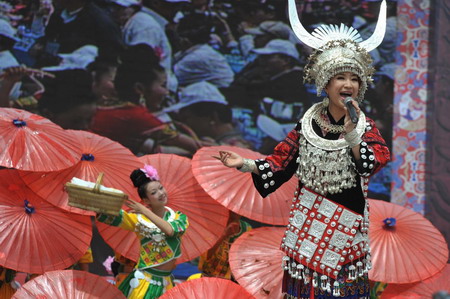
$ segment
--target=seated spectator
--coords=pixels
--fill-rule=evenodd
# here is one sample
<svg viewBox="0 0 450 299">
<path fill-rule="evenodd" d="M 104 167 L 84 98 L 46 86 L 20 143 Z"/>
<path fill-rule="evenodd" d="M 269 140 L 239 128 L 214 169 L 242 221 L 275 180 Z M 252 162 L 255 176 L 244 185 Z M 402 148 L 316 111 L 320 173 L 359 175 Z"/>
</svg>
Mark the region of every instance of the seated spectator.
<svg viewBox="0 0 450 299">
<path fill-rule="evenodd" d="M 129 48 L 121 57 L 122 64 L 118 68 L 114 83 L 118 96 L 118 101 L 99 107 L 93 120 L 92 131 L 100 135 L 107 137 L 120 143 L 136 154 L 144 154 L 160 152 L 162 145 L 179 147 L 183 149 L 182 153 L 191 155 L 200 147 L 199 143 L 188 136 L 177 131 L 170 120 L 160 119 L 153 113 L 158 111 L 168 91 L 166 87 L 166 76 L 165 69 L 159 65 L 159 61 L 152 48 L 145 44 L 139 44 Z M 151 142 L 146 142 L 148 138 Z"/>
<path fill-rule="evenodd" d="M 117 92 L 114 85 L 114 80 L 117 72 L 118 62 L 106 60 L 98 59 L 92 63 L 88 67 L 88 69 L 91 74 L 93 78 L 93 87 L 92 89 L 97 99 L 99 106 L 109 105 L 110 104 L 118 101 L 118 97 Z"/>
<path fill-rule="evenodd" d="M 223 92 L 233 105 L 246 108 L 252 109 L 256 111 L 263 108 L 263 111 L 273 117 L 285 122 L 290 122 L 294 119 L 297 120 L 310 105 L 304 88 L 301 83 L 303 76 L 303 71 L 299 64 L 299 55 L 294 45 L 290 42 L 286 40 L 274 39 L 268 43 L 265 47 L 252 50 L 259 56 L 256 61 L 242 70 L 229 88 L 222 89 Z M 271 99 L 264 102 L 263 100 L 268 98 Z M 266 105 L 268 101 L 270 105 Z M 286 113 L 289 109 L 290 113 Z"/>
<path fill-rule="evenodd" d="M 16 36 L 16 30 L 12 27 L 8 21 L 0 19 L 0 73 L 3 73 L 5 69 L 19 66 L 19 63 L 11 51 L 16 41 L 18 40 Z M 14 100 L 19 97 L 20 85 L 20 80 L 22 79 L 22 75 L 18 76 L 5 76 L 0 79 L 0 107 L 10 107 L 10 100 Z"/>
<path fill-rule="evenodd" d="M 181 49 L 175 56 L 174 71 L 180 86 L 185 86 L 202 81 L 206 81 L 218 87 L 228 87 L 233 80 L 234 74 L 230 66 L 224 56 L 209 45 L 212 23 L 212 18 L 203 14 L 190 14 L 180 20 L 177 30 Z"/>
<path fill-rule="evenodd" d="M 274 39 L 281 39 L 290 41 L 294 43 L 295 41 L 295 36 L 290 27 L 286 24 L 280 21 L 264 21 L 256 27 L 245 29 L 245 32 L 253 36 L 254 44 L 254 48 L 262 48 L 270 41 Z"/>
<path fill-rule="evenodd" d="M 48 53 L 55 55 L 58 53 L 70 53 L 83 46 L 88 44 L 97 46 L 99 50 L 99 56 L 104 56 L 112 59 L 116 59 L 123 47 L 121 36 L 120 28 L 114 23 L 109 15 L 92 1 L 88 0 L 59 0 L 54 1 L 55 11 L 51 16 L 45 31 L 44 49 Z"/>
<path fill-rule="evenodd" d="M 158 23 L 154 17 L 141 9 L 140 1 L 134 0 L 111 0 L 112 15 L 114 20 L 122 29 L 123 43 L 127 46 L 131 46 L 139 44 L 146 44 L 152 47 L 160 60 L 160 64 L 164 67 L 168 76 L 168 81 L 170 90 L 175 91 L 177 88 L 177 82 L 175 77 L 172 73 L 172 49 L 163 27 Z"/>
<path fill-rule="evenodd" d="M 210 145 L 229 145 L 247 148 L 251 148 L 251 144 L 243 138 L 241 134 L 234 126 L 232 122 L 232 112 L 225 98 L 215 86 L 204 81 L 192 84 L 183 89 L 180 94 L 180 102 L 164 110 L 170 112 L 178 111 L 176 119 L 190 127 L 201 140 L 210 142 Z"/>
</svg>

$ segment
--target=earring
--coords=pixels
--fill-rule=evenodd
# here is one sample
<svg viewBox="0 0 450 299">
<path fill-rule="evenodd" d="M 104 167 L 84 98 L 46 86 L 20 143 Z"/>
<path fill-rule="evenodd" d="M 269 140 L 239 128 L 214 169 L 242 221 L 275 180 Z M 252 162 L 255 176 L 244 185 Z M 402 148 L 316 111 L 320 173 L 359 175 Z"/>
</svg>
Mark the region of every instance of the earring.
<svg viewBox="0 0 450 299">
<path fill-rule="evenodd" d="M 323 98 L 322 104 L 324 108 L 328 107 L 329 105 L 329 100 L 328 96 L 327 96 Z"/>
<path fill-rule="evenodd" d="M 145 96 L 144 98 L 143 94 L 140 94 L 139 101 L 139 105 L 144 106 L 146 106 Z"/>
</svg>

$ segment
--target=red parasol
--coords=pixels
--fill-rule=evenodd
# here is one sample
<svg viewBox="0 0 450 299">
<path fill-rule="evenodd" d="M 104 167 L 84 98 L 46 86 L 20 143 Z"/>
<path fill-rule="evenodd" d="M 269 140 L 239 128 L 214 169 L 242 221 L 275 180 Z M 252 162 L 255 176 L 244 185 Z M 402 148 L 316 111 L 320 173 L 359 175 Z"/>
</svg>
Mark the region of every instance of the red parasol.
<svg viewBox="0 0 450 299">
<path fill-rule="evenodd" d="M 15 270 L 30 273 L 43 273 L 47 271 L 63 269 L 75 264 L 87 250 L 92 236 L 91 221 L 89 217 L 68 213 L 50 204 L 39 197 L 24 184 L 16 170 L 9 170 L 5 169 L 0 171 L 0 249 L 0 265 Z"/>
<path fill-rule="evenodd" d="M 162 295 L 159 299 L 190 299 L 194 298 L 199 299 L 206 299 L 210 298 L 221 299 L 251 299 L 255 298 L 242 287 L 235 283 L 225 279 L 204 277 L 184 282 L 171 289 Z"/>
<path fill-rule="evenodd" d="M 397 298 L 395 299 L 404 298 L 432 298 L 435 293 L 442 291 L 450 292 L 450 264 L 447 264 L 442 271 L 435 275 L 421 282 L 416 283 L 412 284 L 389 284 L 382 294 L 382 298 Z"/>
<path fill-rule="evenodd" d="M 12 298 L 19 299 L 40 299 L 53 298 L 76 299 L 86 298 L 93 299 L 101 299 L 103 298 L 118 299 L 126 298 L 119 290 L 118 288 L 111 284 L 103 277 L 85 271 L 67 270 L 62 271 L 54 271 L 48 272 L 31 280 L 23 285 L 15 294 Z"/>
<path fill-rule="evenodd" d="M 55 205 L 65 210 L 76 213 L 86 215 L 94 215 L 96 213 L 72 207 L 68 205 L 68 195 L 64 188 L 64 184 L 75 177 L 88 181 L 95 182 L 100 172 L 105 173 L 103 181 L 104 186 L 121 190 L 135 200 L 139 200 L 136 189 L 133 186 L 129 176 L 134 169 L 141 167 L 141 164 L 135 156 L 126 148 L 120 144 L 107 138 L 85 131 L 80 131 L 66 130 L 72 139 L 79 147 L 81 153 L 78 158 L 79 162 L 73 167 L 57 172 L 41 173 L 21 172 L 21 176 L 28 186 L 40 196 Z"/>
<path fill-rule="evenodd" d="M 49 120 L 38 115 L 23 110 L 8 108 L 0 108 L 0 165 L 9 168 L 32 171 L 55 171 L 71 167 L 79 161 L 79 155 L 78 148 L 73 146 L 72 142 L 66 131 Z"/>
<path fill-rule="evenodd" d="M 197 151 L 192 160 L 192 169 L 195 177 L 208 194 L 223 205 L 236 213 L 259 222 L 267 223 L 275 225 L 286 225 L 288 222 L 290 207 L 294 192 L 298 184 L 298 180 L 294 177 L 274 192 L 263 199 L 254 186 L 251 175 L 247 173 L 241 173 L 235 169 L 224 167 L 220 161 L 212 157 L 218 155 L 219 151 L 233 151 L 246 158 L 254 159 L 265 158 L 262 154 L 246 149 L 230 146 L 215 146 L 211 147 L 204 147 Z"/>
<path fill-rule="evenodd" d="M 229 261 L 232 273 L 237 282 L 256 298 L 271 298 L 276 299 L 281 298 L 281 292 L 283 273 L 281 266 L 282 260 L 284 253 L 279 249 L 282 238 L 285 232 L 285 228 L 281 227 L 260 227 L 247 232 L 240 236 L 231 246 L 229 254 Z"/>
<path fill-rule="evenodd" d="M 424 280 L 434 275 L 443 269 L 447 262 L 448 258 L 448 247 L 441 233 L 425 218 L 420 214 L 399 205 L 383 201 L 371 199 L 369 200 L 370 212 L 370 227 L 369 234 L 371 249 L 371 254 L 373 267 L 369 274 L 370 280 L 391 283 L 410 283 Z"/>
</svg>

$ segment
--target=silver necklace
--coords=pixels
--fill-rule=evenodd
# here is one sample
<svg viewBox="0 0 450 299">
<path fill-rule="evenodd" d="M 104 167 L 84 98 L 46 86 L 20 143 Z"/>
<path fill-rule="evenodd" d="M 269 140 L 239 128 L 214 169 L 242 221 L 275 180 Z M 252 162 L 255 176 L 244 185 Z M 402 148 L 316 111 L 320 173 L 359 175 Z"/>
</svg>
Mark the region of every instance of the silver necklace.
<svg viewBox="0 0 450 299">
<path fill-rule="evenodd" d="M 345 129 L 344 125 L 335 125 L 330 123 L 327 113 L 327 109 L 328 108 L 324 107 L 321 109 L 319 109 L 314 113 L 313 118 L 317 125 L 323 130 L 327 132 L 338 134 L 344 133 Z"/>
</svg>

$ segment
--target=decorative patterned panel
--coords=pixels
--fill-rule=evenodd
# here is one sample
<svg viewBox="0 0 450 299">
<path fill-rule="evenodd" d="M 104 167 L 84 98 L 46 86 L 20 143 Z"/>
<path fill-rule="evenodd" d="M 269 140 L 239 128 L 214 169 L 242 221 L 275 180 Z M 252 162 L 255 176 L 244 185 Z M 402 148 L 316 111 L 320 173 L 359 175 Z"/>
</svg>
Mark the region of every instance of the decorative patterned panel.
<svg viewBox="0 0 450 299">
<path fill-rule="evenodd" d="M 425 190 L 425 166 L 426 140 L 427 134 L 426 130 L 427 90 L 429 84 L 428 80 L 429 36 L 430 0 L 398 0 L 398 52 L 397 63 L 399 67 L 396 73 L 394 107 L 393 158 L 393 179 L 391 195 L 391 201 L 410 208 L 424 214 Z"/>
</svg>

